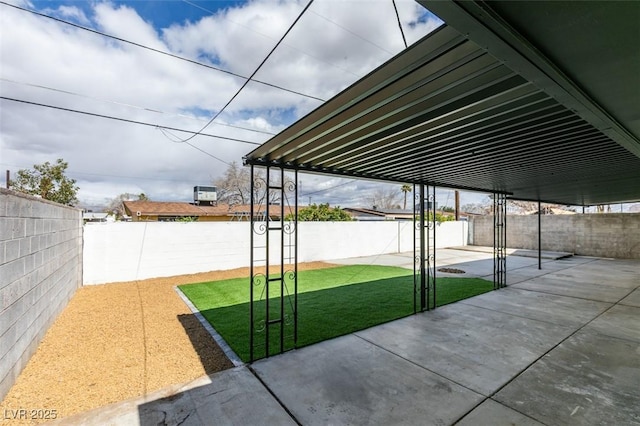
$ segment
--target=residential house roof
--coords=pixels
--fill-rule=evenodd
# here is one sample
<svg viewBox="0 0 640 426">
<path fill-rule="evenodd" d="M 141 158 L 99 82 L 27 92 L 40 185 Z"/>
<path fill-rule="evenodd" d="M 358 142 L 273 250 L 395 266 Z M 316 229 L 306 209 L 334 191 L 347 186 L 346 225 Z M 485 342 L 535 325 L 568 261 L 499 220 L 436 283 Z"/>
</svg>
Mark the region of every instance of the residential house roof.
<svg viewBox="0 0 640 426">
<path fill-rule="evenodd" d="M 388 219 L 392 220 L 403 219 L 413 219 L 414 215 L 414 210 L 392 209 L 375 209 L 348 207 L 342 209 L 351 215 L 351 216 L 360 220 L 381 220 Z"/>
<path fill-rule="evenodd" d="M 212 216 L 225 216 L 230 217 L 249 216 L 250 212 L 250 205 L 232 205 L 220 203 L 215 206 L 196 205 L 185 202 L 134 201 L 124 201 L 123 203 L 127 214 L 134 216 L 178 216 L 189 217 Z M 270 216 L 280 216 L 281 211 L 281 207 L 277 205 L 270 205 Z M 265 209 L 264 205 L 256 206 L 253 207 L 255 214 L 260 215 Z M 284 210 L 285 215 L 292 213 L 294 209 L 285 205 Z"/>
</svg>

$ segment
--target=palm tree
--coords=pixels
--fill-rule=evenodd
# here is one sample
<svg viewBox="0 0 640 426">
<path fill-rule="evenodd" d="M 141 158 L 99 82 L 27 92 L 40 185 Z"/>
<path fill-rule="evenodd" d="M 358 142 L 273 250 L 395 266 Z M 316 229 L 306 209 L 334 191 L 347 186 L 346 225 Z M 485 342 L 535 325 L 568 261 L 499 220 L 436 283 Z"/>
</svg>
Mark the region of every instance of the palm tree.
<svg viewBox="0 0 640 426">
<path fill-rule="evenodd" d="M 407 193 L 412 191 L 412 189 L 411 185 L 407 184 L 403 184 L 401 188 L 401 190 L 404 194 L 404 200 L 403 209 L 407 210 L 406 209 L 407 197 Z"/>
</svg>

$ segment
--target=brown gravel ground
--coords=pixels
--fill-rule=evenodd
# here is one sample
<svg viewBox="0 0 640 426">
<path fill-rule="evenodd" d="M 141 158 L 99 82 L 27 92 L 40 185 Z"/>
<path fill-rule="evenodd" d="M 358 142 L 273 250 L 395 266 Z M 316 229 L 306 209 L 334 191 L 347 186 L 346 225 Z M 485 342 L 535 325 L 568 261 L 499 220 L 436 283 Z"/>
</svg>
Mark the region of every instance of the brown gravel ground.
<svg viewBox="0 0 640 426">
<path fill-rule="evenodd" d="M 0 423 L 13 425 L 42 423 L 37 419 L 25 421 L 7 420 L 5 414 L 11 410 L 56 410 L 57 419 L 130 398 L 138 397 L 171 385 L 190 381 L 198 377 L 233 367 L 231 363 L 177 294 L 174 287 L 183 284 L 249 276 L 248 267 L 239 269 L 82 287 L 77 292 L 50 329 L 16 382 L 0 405 Z M 299 264 L 300 270 L 335 266 L 322 262 Z"/>
</svg>

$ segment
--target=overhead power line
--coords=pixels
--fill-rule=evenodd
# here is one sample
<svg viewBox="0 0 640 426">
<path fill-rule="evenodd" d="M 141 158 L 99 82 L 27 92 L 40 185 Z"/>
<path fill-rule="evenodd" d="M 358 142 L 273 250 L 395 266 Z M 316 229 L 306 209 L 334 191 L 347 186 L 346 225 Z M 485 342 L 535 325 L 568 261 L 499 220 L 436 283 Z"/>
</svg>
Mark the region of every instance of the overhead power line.
<svg viewBox="0 0 640 426">
<path fill-rule="evenodd" d="M 102 177 L 118 178 L 125 179 L 148 180 L 167 182 L 182 182 L 185 180 L 183 179 L 153 178 L 149 177 L 138 176 L 134 176 L 111 174 L 104 174 L 94 173 L 88 172 L 78 171 L 74 169 L 68 169 L 67 171 L 71 176 L 82 175 Z M 0 167 L 1 166 L 11 167 L 17 169 L 29 169 L 34 165 L 18 165 L 6 163 L 0 163 Z"/>
<path fill-rule="evenodd" d="M 231 166 L 231 163 L 227 162 L 216 156 L 196 146 L 189 142 L 183 141 L 178 137 L 165 128 L 158 128 L 165 137 L 171 141 L 175 143 L 185 143 L 195 149 L 223 163 L 228 166 Z"/>
<path fill-rule="evenodd" d="M 170 113 L 159 110 L 111 100 L 103 99 L 81 94 L 75 92 L 53 88 L 46 86 L 12 80 L 10 79 L 0 77 L 0 80 L 14 84 L 22 85 L 42 89 L 53 91 L 60 93 L 71 95 L 113 104 L 137 109 L 150 112 L 168 115 L 195 120 L 203 122 L 207 120 L 183 114 Z M 274 133 L 262 130 L 256 129 L 224 123 L 213 123 L 220 126 L 221 126 L 239 129 L 264 134 L 273 136 Z"/>
<path fill-rule="evenodd" d="M 392 1 L 397 19 L 398 24 L 401 34 L 404 44 L 406 50 L 407 46 L 408 47 L 404 32 L 402 26 L 400 18 L 399 13 L 395 0 L 392 0 Z"/>
<path fill-rule="evenodd" d="M 310 0 L 294 21 L 276 44 L 253 72 L 251 75 L 236 92 L 231 98 L 210 120 L 206 125 L 204 125 L 200 131 L 185 139 L 181 142 L 186 142 L 192 139 L 209 126 L 233 101 L 242 91 L 257 73 L 279 46 L 312 4 L 314 0 Z"/>
<path fill-rule="evenodd" d="M 348 180 L 348 181 L 340 183 L 330 187 L 305 193 L 300 195 L 301 197 L 305 197 L 307 196 L 325 192 L 334 189 L 356 182 L 355 180 Z"/>
<path fill-rule="evenodd" d="M 177 128 L 169 127 L 162 125 L 121 118 L 112 116 L 84 111 L 62 107 L 13 98 L 2 96 L 0 96 L 0 99 L 37 106 L 48 108 L 85 115 L 124 122 L 134 124 L 142 125 L 150 127 L 159 128 L 182 132 L 192 134 L 196 134 L 208 137 L 216 138 L 229 141 L 259 146 L 261 143 L 249 141 L 241 139 L 228 137 L 217 135 L 198 132 Z"/>
<path fill-rule="evenodd" d="M 42 17 L 49 19 L 86 31 L 119 41 L 128 44 L 164 55 L 210 69 L 247 80 L 247 77 L 230 71 L 207 64 L 202 63 L 194 60 L 168 52 L 151 47 L 115 36 L 101 32 L 91 28 L 82 26 L 65 20 L 15 5 L 0 1 L 0 4 L 7 6 Z M 286 88 L 270 83 L 258 80 L 250 80 L 256 83 L 287 92 L 308 98 L 324 102 L 324 99 Z"/>
<path fill-rule="evenodd" d="M 328 22 L 359 39 L 366 43 L 371 45 L 393 56 L 394 52 L 393 52 L 381 46 L 351 30 L 341 25 L 333 20 L 326 17 L 312 10 L 311 13 Z"/>
</svg>

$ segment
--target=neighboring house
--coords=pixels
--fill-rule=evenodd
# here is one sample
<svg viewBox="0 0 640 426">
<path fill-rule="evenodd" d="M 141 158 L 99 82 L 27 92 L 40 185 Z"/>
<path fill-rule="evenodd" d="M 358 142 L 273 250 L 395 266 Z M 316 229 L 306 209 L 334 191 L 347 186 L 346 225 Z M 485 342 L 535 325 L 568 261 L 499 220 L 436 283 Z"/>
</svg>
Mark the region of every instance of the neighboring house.
<svg viewBox="0 0 640 426">
<path fill-rule="evenodd" d="M 547 206 L 543 206 L 541 209 L 541 213 L 545 215 L 572 215 L 576 214 L 576 212 L 559 208 L 551 207 Z M 537 208 L 536 210 L 524 213 L 524 214 L 529 215 L 535 215 L 539 214 Z"/>
<path fill-rule="evenodd" d="M 356 208 L 347 207 L 342 209 L 347 212 L 352 216 L 354 220 L 361 221 L 393 220 L 403 221 L 404 220 L 413 220 L 414 216 L 414 211 L 410 209 L 378 209 Z M 477 214 L 465 212 L 460 212 L 458 220 L 467 221 L 470 216 L 476 216 Z M 456 215 L 452 212 L 437 211 L 437 215 L 450 216 Z"/>
<path fill-rule="evenodd" d="M 204 221 L 248 221 L 250 218 L 250 205 L 237 205 L 219 204 L 214 206 L 206 205 L 196 205 L 185 202 L 130 201 L 123 202 L 127 215 L 131 215 L 132 221 L 179 221 L 183 220 Z M 280 220 L 281 208 L 277 204 L 270 206 L 270 218 L 273 220 Z M 265 213 L 265 205 L 254 206 L 254 216 L 259 219 L 264 219 Z M 294 210 L 289 207 L 284 207 L 284 212 L 285 216 Z"/>
<path fill-rule="evenodd" d="M 342 209 L 350 214 L 354 220 L 361 221 L 395 220 L 413 220 L 414 212 L 412 209 L 378 209 L 356 208 L 347 207 Z"/>
<path fill-rule="evenodd" d="M 113 221 L 113 218 L 108 215 L 108 213 L 83 212 L 83 219 L 84 223 L 89 223 L 104 222 Z"/>
</svg>

